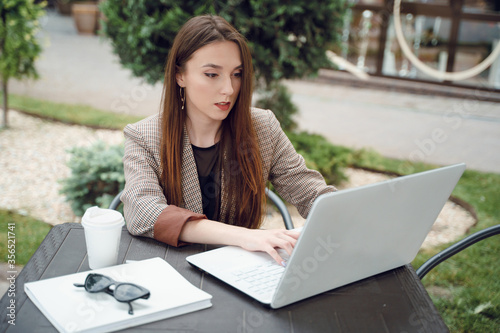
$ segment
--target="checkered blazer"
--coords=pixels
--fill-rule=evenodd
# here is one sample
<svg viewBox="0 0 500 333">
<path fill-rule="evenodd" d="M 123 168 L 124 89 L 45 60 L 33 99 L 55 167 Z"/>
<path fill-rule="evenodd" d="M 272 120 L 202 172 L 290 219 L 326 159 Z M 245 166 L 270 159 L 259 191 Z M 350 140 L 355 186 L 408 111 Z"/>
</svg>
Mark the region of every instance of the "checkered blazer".
<svg viewBox="0 0 500 333">
<path fill-rule="evenodd" d="M 160 148 L 161 124 L 159 115 L 154 115 L 134 124 L 128 124 L 124 130 L 125 138 L 125 154 L 123 158 L 126 182 L 125 190 L 121 198 L 124 203 L 124 211 L 128 229 L 132 234 L 151 237 L 172 245 L 179 245 L 178 238 L 183 225 L 187 220 L 204 218 L 202 207 L 202 199 L 196 165 L 191 144 L 186 129 L 184 133 L 183 156 L 181 173 L 184 207 L 176 207 L 167 203 L 160 182 L 161 177 Z M 328 186 L 319 172 L 308 169 L 302 156 L 297 153 L 282 129 L 272 111 L 253 108 L 251 113 L 262 158 L 264 178 L 272 183 L 275 189 L 284 200 L 294 205 L 302 216 L 306 217 L 314 201 L 319 195 L 337 190 L 332 186 Z M 228 207 L 228 203 L 222 202 L 220 216 L 224 216 L 229 209 L 231 218 L 234 207 Z M 227 223 L 232 221 L 221 221 Z"/>
</svg>

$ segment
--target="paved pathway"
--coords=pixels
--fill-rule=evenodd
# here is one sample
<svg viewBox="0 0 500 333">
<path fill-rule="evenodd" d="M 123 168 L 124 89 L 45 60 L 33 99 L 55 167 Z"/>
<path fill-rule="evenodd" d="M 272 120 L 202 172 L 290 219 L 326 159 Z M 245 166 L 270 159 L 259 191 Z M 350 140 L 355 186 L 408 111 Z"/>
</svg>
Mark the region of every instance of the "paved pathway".
<svg viewBox="0 0 500 333">
<path fill-rule="evenodd" d="M 306 81 L 294 81 L 287 83 L 293 93 L 293 99 L 300 109 L 298 120 L 301 129 L 321 134 L 336 144 L 359 148 L 372 148 L 385 156 L 444 165 L 459 162 L 466 162 L 469 168 L 500 173 L 500 103 L 478 101 L 472 97 L 462 98 L 444 97 L 362 88 L 339 84 L 330 84 Z M 10 82 L 10 92 L 61 102 L 88 104 L 105 110 L 146 116 L 158 112 L 161 93 L 161 85 L 150 86 L 131 76 L 130 72 L 120 66 L 117 56 L 113 55 L 109 41 L 95 36 L 78 36 L 70 17 L 63 17 L 51 11 L 42 23 L 42 38 L 46 44 L 41 58 L 37 65 L 41 78 L 37 81 Z"/>
<path fill-rule="evenodd" d="M 299 122 L 302 128 L 322 134 L 334 143 L 357 148 L 372 148 L 385 156 L 415 161 L 423 161 L 441 165 L 464 162 L 472 169 L 500 173 L 500 103 L 474 101 L 468 98 L 462 99 L 366 89 L 311 83 L 293 82 L 289 84 L 294 95 L 293 99 L 301 111 Z"/>
</svg>

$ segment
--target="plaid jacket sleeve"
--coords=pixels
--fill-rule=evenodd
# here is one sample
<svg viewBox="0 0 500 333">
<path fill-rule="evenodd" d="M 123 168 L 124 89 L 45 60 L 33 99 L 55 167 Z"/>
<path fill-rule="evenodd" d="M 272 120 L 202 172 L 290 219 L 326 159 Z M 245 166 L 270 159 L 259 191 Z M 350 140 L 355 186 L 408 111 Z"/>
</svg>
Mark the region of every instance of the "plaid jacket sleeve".
<svg viewBox="0 0 500 333">
<path fill-rule="evenodd" d="M 271 111 L 258 109 L 254 108 L 252 112 L 255 127 L 259 141 L 259 145 L 264 166 L 264 177 L 271 182 L 278 193 L 283 199 L 297 208 L 302 217 L 306 218 L 314 201 L 319 195 L 330 192 L 337 191 L 335 187 L 327 185 L 323 177 L 318 171 L 309 169 L 306 166 L 304 158 L 298 154 L 290 141 L 282 129 L 279 122 Z"/>
<path fill-rule="evenodd" d="M 161 169 L 159 149 L 160 149 L 160 141 L 159 120 L 158 116 L 154 116 L 132 125 L 127 125 L 124 131 L 125 137 L 125 153 L 123 158 L 126 186 L 121 198 L 124 204 L 124 212 L 128 230 L 131 234 L 154 238 L 170 245 L 176 246 L 183 245 L 178 240 L 183 224 L 190 220 L 206 218 L 204 214 L 198 214 L 183 208 L 168 204 L 160 185 Z"/>
</svg>

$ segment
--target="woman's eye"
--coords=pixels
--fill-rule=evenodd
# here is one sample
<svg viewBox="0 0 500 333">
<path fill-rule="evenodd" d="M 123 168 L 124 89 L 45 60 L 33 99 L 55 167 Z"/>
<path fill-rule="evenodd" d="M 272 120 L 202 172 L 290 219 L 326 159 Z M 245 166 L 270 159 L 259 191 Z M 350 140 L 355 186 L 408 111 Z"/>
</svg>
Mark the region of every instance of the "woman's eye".
<svg viewBox="0 0 500 333">
<path fill-rule="evenodd" d="M 205 73 L 206 76 L 210 78 L 214 78 L 217 77 L 217 74 L 213 73 Z"/>
<path fill-rule="evenodd" d="M 235 77 L 240 78 L 242 77 L 242 72 L 237 72 L 233 74 Z"/>
</svg>

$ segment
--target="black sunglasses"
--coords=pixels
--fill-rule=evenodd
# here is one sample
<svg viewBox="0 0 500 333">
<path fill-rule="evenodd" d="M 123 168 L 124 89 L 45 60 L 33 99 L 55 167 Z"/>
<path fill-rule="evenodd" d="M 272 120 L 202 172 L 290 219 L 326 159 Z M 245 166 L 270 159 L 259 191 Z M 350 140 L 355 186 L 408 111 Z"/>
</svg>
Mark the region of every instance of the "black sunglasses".
<svg viewBox="0 0 500 333">
<path fill-rule="evenodd" d="M 129 307 L 129 314 L 133 316 L 133 310 L 131 302 L 140 298 L 147 299 L 150 297 L 150 291 L 143 287 L 135 284 L 125 282 L 123 283 L 115 281 L 109 277 L 100 274 L 90 273 L 86 278 L 85 283 L 83 284 L 74 283 L 74 286 L 79 287 L 84 287 L 87 292 L 92 293 L 104 292 L 114 297 L 118 301 L 128 303 Z M 110 287 L 114 285 L 113 289 Z"/>
</svg>

